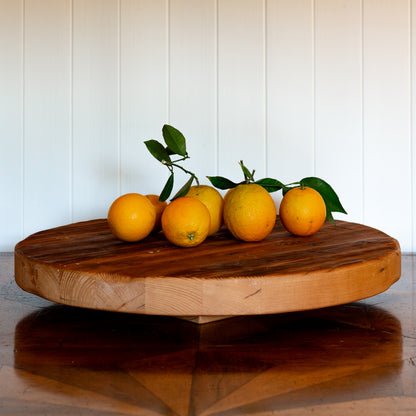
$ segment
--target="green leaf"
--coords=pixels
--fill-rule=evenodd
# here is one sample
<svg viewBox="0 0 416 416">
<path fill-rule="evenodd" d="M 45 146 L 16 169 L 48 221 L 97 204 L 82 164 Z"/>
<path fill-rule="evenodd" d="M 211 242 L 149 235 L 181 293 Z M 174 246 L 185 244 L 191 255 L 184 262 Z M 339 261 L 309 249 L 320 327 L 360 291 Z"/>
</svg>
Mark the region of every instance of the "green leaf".
<svg viewBox="0 0 416 416">
<path fill-rule="evenodd" d="M 307 186 L 312 188 L 319 192 L 323 198 L 325 202 L 327 212 L 327 216 L 326 220 L 334 222 L 334 220 L 332 216 L 332 212 L 338 212 L 342 213 L 347 214 L 340 201 L 338 196 L 331 186 L 328 183 L 321 179 L 316 177 L 308 177 L 301 180 L 300 183 L 303 186 Z"/>
<path fill-rule="evenodd" d="M 181 132 L 175 128 L 169 125 L 165 124 L 162 129 L 163 137 L 169 149 L 175 154 L 183 156 L 187 156 L 186 146 L 186 142 L 185 138 Z"/>
<path fill-rule="evenodd" d="M 176 153 L 172 151 L 169 147 L 167 147 L 165 148 L 167 152 L 169 155 L 173 155 L 176 154 Z"/>
<path fill-rule="evenodd" d="M 174 182 L 174 175 L 175 174 L 171 173 L 159 197 L 159 200 L 162 202 L 166 201 L 169 197 L 172 191 Z"/>
<path fill-rule="evenodd" d="M 165 148 L 161 143 L 156 140 L 149 140 L 144 142 L 146 146 L 149 151 L 155 158 L 161 162 L 166 161 L 171 162 L 171 161 L 170 157 Z"/>
<path fill-rule="evenodd" d="M 186 195 L 189 191 L 193 181 L 195 177 L 193 176 L 190 177 L 190 178 L 183 186 L 175 195 L 172 199 L 173 200 Z"/>
<path fill-rule="evenodd" d="M 330 222 L 335 223 L 335 221 L 332 215 L 332 212 L 327 210 L 326 214 L 326 218 L 325 221 L 329 221 Z"/>
<path fill-rule="evenodd" d="M 220 176 L 207 176 L 208 179 L 214 187 L 223 190 L 230 189 L 235 187 L 239 185 L 238 183 L 235 183 L 228 179 Z"/>
<path fill-rule="evenodd" d="M 269 178 L 264 178 L 253 182 L 261 186 L 266 189 L 269 193 L 277 191 L 278 191 L 286 186 L 285 185 L 279 181 L 275 179 Z"/>
</svg>

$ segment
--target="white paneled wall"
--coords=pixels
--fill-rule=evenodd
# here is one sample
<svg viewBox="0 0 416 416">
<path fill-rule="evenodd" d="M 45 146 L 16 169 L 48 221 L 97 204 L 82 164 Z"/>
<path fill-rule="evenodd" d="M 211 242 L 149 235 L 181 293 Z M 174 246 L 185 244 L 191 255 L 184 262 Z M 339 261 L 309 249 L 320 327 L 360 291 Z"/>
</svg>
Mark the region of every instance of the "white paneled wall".
<svg viewBox="0 0 416 416">
<path fill-rule="evenodd" d="M 361 18 L 362 4 L 358 1 L 328 0 L 317 2 L 315 8 L 315 32 L 314 75 L 315 83 L 314 100 L 315 122 L 315 174 L 323 178 L 331 178 L 330 183 L 340 191 L 341 201 L 348 201 L 348 214 L 359 222 L 363 221 L 363 159 L 363 119 L 362 69 L 364 61 L 362 57 L 362 33 L 363 23 Z"/>
<path fill-rule="evenodd" d="M 69 197 L 71 193 L 71 168 L 70 127 L 71 123 L 70 78 L 71 69 L 70 48 L 71 40 L 70 36 L 69 3 L 64 0 L 34 0 L 26 2 L 23 12 L 23 85 L 22 110 L 23 135 L 22 160 L 23 180 L 22 184 L 23 232 L 28 233 L 68 219 L 70 215 Z"/>
<path fill-rule="evenodd" d="M 162 124 L 170 123 L 185 133 L 191 158 L 187 165 L 206 183 L 205 176 L 219 174 L 240 181 L 239 159 L 243 159 L 250 169 L 256 169 L 257 179 L 268 175 L 287 183 L 309 176 L 320 176 L 334 186 L 349 214 L 336 217 L 375 226 L 398 239 L 404 252 L 416 251 L 416 107 L 416 0 L 0 0 L 0 251 L 10 251 L 19 240 L 36 231 L 76 221 L 106 216 L 109 205 L 118 195 L 128 192 L 159 193 L 167 178 L 167 171 L 149 155 L 142 141 L 152 138 L 160 139 Z M 273 194 L 277 204 L 282 196 Z"/>
<path fill-rule="evenodd" d="M 15 242 L 24 235 L 23 224 L 23 112 L 23 17 L 20 3 L 13 0 L 0 0 L 1 9 L 5 11 L 0 13 L 0 195 L 0 250 L 11 250 Z"/>
<path fill-rule="evenodd" d="M 408 0 L 385 1 L 371 0 L 364 3 L 363 12 L 364 20 L 363 43 L 363 118 L 364 168 L 363 172 L 364 200 L 363 214 L 364 222 L 374 225 L 399 238 L 402 248 L 411 247 L 412 241 L 412 215 L 416 215 L 412 202 L 412 195 L 416 190 L 416 183 L 412 178 L 411 142 L 416 143 L 415 137 L 411 138 L 411 96 L 410 47 L 411 43 L 409 18 L 411 9 Z"/>
<path fill-rule="evenodd" d="M 314 75 L 314 10 L 313 3 L 309 0 L 267 2 L 266 58 L 267 90 L 266 88 L 267 174 L 284 182 L 288 183 L 314 174 L 315 159 L 314 154 L 314 92 L 315 88 Z"/>
<path fill-rule="evenodd" d="M 241 178 L 238 162 L 241 158 L 251 170 L 255 168 L 259 178 L 265 175 L 266 168 L 265 157 L 266 144 L 265 129 L 265 83 L 265 17 L 264 2 L 248 0 L 224 0 L 218 2 L 218 131 L 219 137 L 218 162 L 221 175 Z"/>
</svg>

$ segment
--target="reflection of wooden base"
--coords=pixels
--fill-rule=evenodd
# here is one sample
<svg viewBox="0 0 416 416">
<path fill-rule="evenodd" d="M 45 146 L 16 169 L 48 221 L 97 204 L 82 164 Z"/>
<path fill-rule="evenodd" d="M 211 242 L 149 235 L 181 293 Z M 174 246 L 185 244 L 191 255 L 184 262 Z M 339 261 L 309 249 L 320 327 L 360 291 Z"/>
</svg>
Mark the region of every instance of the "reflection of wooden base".
<svg viewBox="0 0 416 416">
<path fill-rule="evenodd" d="M 182 317 L 178 317 L 178 318 L 191 322 L 199 324 L 202 324 L 209 323 L 221 320 L 232 318 L 234 316 L 186 316 Z"/>
<path fill-rule="evenodd" d="M 398 242 L 380 231 L 357 224 L 339 221 L 335 225 L 327 222 L 318 233 L 310 237 L 294 237 L 285 231 L 278 220 L 273 231 L 264 241 L 257 243 L 244 243 L 236 240 L 226 231 L 219 232 L 197 247 L 185 249 L 173 246 L 161 235 L 152 235 L 138 243 L 124 243 L 113 237 L 105 220 L 94 220 L 69 225 L 37 233 L 20 242 L 15 249 L 15 278 L 20 287 L 29 292 L 59 303 L 88 308 L 140 314 L 177 316 L 198 323 L 211 322 L 229 316 L 267 314 L 314 309 L 350 302 L 372 296 L 386 290 L 401 276 L 401 254 Z"/>
<path fill-rule="evenodd" d="M 290 314 L 238 317 L 204 325 L 196 325 L 177 319 L 155 316 L 109 313 L 67 308 L 56 305 L 34 310 L 17 324 L 13 340 L 3 328 L 2 351 L 9 350 L 0 373 L 2 414 L 7 415 L 135 415 L 155 416 L 168 415 L 312 415 L 414 415 L 414 402 L 407 401 L 414 392 L 415 367 L 409 358 L 416 355 L 413 341 L 402 333 L 401 324 L 393 314 L 366 302 Z M 396 296 L 387 295 L 377 302 L 393 311 L 398 308 L 409 332 L 414 328 L 406 319 L 412 316 L 412 296 Z M 0 303 L 3 321 L 16 319 L 16 311 L 10 308 L 11 302 Z M 411 272 L 405 277 L 411 287 Z M 15 307 L 23 308 L 23 304 L 15 302 Z"/>
</svg>

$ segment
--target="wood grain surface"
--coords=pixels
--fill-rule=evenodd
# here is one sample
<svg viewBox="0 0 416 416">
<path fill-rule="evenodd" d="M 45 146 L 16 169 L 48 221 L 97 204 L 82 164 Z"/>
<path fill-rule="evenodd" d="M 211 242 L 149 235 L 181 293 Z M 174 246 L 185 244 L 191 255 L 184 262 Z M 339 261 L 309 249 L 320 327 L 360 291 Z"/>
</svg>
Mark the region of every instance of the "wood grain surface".
<svg viewBox="0 0 416 416">
<path fill-rule="evenodd" d="M 13 274 L 13 253 L 0 256 L 0 415 L 5 416 L 74 416 L 125 416 L 130 415 L 153 416 L 354 416 L 362 414 L 369 416 L 414 416 L 416 409 L 416 304 L 415 300 L 416 256 L 402 256 L 402 276 L 388 291 L 361 301 L 322 309 L 270 315 L 241 316 L 203 325 L 198 325 L 171 317 L 107 312 L 56 304 L 22 290 L 16 285 Z"/>
<path fill-rule="evenodd" d="M 20 288 L 59 303 L 96 309 L 133 313 L 187 317 L 201 323 L 227 316 L 275 313 L 318 308 L 349 302 L 375 295 L 385 290 L 400 277 L 400 247 L 396 240 L 377 230 L 357 224 L 339 221 L 335 224 L 328 223 L 315 235 L 308 237 L 296 237 L 286 232 L 278 220 L 273 231 L 264 241 L 256 243 L 244 243 L 236 240 L 224 229 L 197 247 L 185 249 L 174 246 L 167 241 L 162 234 L 153 235 L 138 243 L 122 243 L 112 235 L 105 220 L 92 220 L 43 231 L 28 237 L 15 247 L 15 278 Z"/>
</svg>

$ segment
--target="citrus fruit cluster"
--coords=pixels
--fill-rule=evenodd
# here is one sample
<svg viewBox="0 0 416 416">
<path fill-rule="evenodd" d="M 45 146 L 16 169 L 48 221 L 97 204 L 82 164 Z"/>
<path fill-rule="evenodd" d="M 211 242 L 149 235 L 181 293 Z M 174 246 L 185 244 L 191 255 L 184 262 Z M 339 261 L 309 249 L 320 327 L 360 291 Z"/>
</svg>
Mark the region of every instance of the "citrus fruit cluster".
<svg viewBox="0 0 416 416">
<path fill-rule="evenodd" d="M 275 226 L 277 215 L 275 203 L 269 192 L 283 190 L 283 197 L 279 209 L 279 218 L 284 227 L 291 233 L 297 236 L 308 236 L 318 232 L 326 220 L 333 221 L 332 212 L 341 212 L 346 213 L 333 189 L 322 179 L 311 177 L 286 185 L 273 178 L 254 179 L 254 171 L 249 171 L 241 160 L 239 164 L 244 174 L 244 181 L 237 183 L 220 176 L 206 176 L 213 186 L 201 185 L 196 175 L 183 167 L 182 162 L 189 158 L 185 138 L 181 132 L 172 126 L 164 125 L 162 131 L 164 143 L 154 140 L 148 140 L 144 142 L 151 155 L 169 170 L 169 177 L 160 194 L 144 195 L 134 193 L 126 194 L 116 199 L 111 206 L 108 213 L 108 223 L 114 235 L 121 240 L 133 242 L 142 240 L 152 232 L 162 232 L 171 243 L 181 247 L 193 247 L 199 245 L 208 237 L 216 233 L 223 224 L 237 240 L 251 242 L 260 241 L 267 237 Z M 174 196 L 169 204 L 166 202 L 173 190 L 175 169 L 180 169 L 190 177 Z M 227 190 L 224 199 L 217 189 Z"/>
<path fill-rule="evenodd" d="M 276 206 L 270 194 L 260 185 L 253 183 L 249 184 L 241 184 L 229 190 L 224 197 L 214 188 L 206 185 L 192 186 L 186 195 L 175 199 L 169 203 L 160 201 L 157 195 L 144 195 L 133 193 L 122 195 L 113 202 L 108 213 L 108 223 L 113 234 L 121 240 L 131 242 L 140 241 L 153 232 L 162 231 L 167 240 L 178 247 L 193 247 L 199 245 L 208 237 L 216 233 L 224 223 L 232 235 L 239 240 L 249 242 L 261 241 L 269 235 L 276 223 Z M 317 232 L 325 222 L 326 212 L 324 200 L 318 192 L 311 188 L 296 187 L 287 192 L 280 205 L 279 216 L 284 227 L 294 235 L 307 236 Z"/>
<path fill-rule="evenodd" d="M 111 205 L 107 217 L 111 232 L 122 241 L 134 242 L 142 240 L 152 232 L 158 232 L 162 229 L 164 235 L 171 243 L 181 247 L 192 247 L 200 244 L 209 236 L 217 232 L 223 224 L 223 197 L 215 188 L 205 185 L 191 187 L 186 195 L 175 199 L 169 204 L 165 201 L 160 201 L 160 197 L 156 195 L 143 195 L 136 193 L 125 194 L 116 199 Z"/>
</svg>

